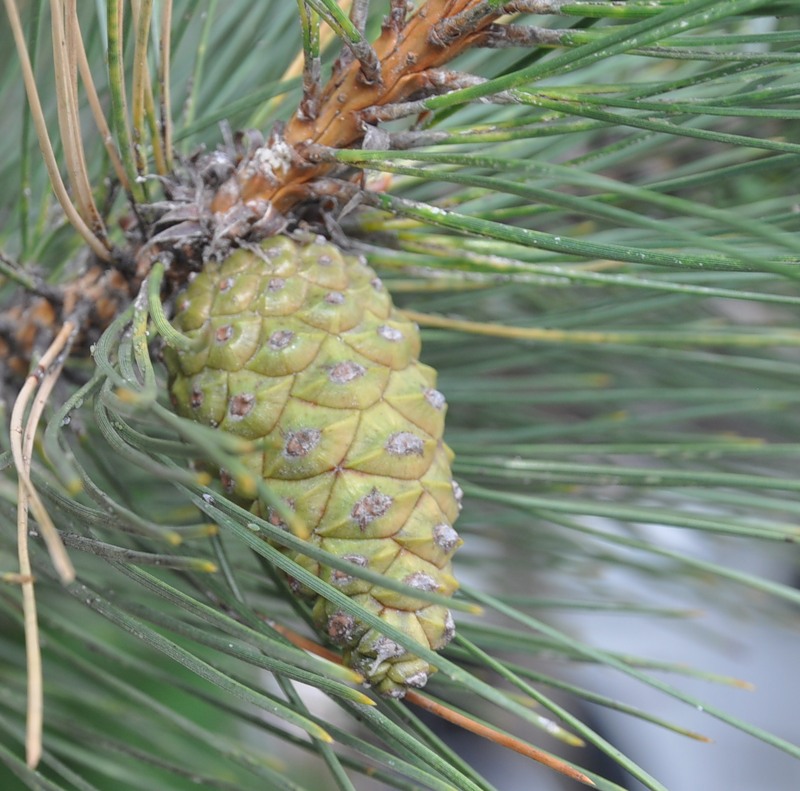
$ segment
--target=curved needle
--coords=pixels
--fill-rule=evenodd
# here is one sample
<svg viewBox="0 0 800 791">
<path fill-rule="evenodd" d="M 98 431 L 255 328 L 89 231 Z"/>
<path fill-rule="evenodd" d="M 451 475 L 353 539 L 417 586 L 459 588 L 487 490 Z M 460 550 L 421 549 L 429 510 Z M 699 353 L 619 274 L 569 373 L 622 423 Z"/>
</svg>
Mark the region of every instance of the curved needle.
<svg viewBox="0 0 800 791">
<path fill-rule="evenodd" d="M 31 481 L 30 472 L 34 439 L 39 420 L 63 365 L 63 354 L 76 328 L 72 322 L 66 322 L 41 359 L 35 370 L 27 378 L 15 402 L 11 415 L 10 442 L 19 482 L 18 487 L 17 533 L 26 645 L 28 692 L 26 735 L 26 762 L 32 768 L 36 768 L 42 753 L 43 703 L 43 686 L 41 652 L 38 629 L 34 586 L 28 546 L 28 511 L 33 511 L 55 567 L 64 583 L 70 583 L 75 577 L 74 569 L 54 525 Z M 29 403 L 35 392 L 36 396 L 31 406 L 26 423 L 25 414 Z"/>
</svg>

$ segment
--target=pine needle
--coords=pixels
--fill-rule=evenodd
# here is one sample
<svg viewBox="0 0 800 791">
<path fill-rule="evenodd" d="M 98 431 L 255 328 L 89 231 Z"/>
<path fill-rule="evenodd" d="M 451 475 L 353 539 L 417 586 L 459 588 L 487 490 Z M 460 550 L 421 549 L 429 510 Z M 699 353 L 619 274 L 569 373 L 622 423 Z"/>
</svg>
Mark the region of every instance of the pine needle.
<svg viewBox="0 0 800 791">
<path fill-rule="evenodd" d="M 405 700 L 445 720 L 496 744 L 519 753 L 566 776 L 590 786 L 596 785 L 589 777 L 555 757 L 495 728 L 476 721 L 475 719 L 414 690 L 406 691 Z M 270 620 L 270 625 L 298 647 L 338 664 L 342 664 L 342 659 L 340 655 L 295 632 L 290 628 Z"/>
<path fill-rule="evenodd" d="M 71 199 L 62 180 L 40 99 L 18 12 L 14 0 L 4 0 L 22 69 L 24 81 L 33 120 L 41 149 L 54 192 L 68 220 L 101 260 L 108 261 L 111 257 L 109 247 L 89 226 Z"/>
<path fill-rule="evenodd" d="M 28 698 L 26 744 L 27 765 L 35 769 L 42 755 L 43 701 L 43 677 L 33 577 L 28 548 L 28 508 L 34 512 L 58 573 L 65 584 L 75 579 L 74 569 L 59 536 L 30 479 L 31 457 L 37 426 L 47 400 L 58 378 L 64 358 L 60 357 L 76 327 L 67 321 L 42 357 L 35 372 L 28 377 L 14 405 L 11 418 L 11 445 L 19 479 L 18 489 L 17 536 L 23 602 L 28 676 Z M 25 411 L 38 385 L 39 389 L 23 429 Z"/>
</svg>

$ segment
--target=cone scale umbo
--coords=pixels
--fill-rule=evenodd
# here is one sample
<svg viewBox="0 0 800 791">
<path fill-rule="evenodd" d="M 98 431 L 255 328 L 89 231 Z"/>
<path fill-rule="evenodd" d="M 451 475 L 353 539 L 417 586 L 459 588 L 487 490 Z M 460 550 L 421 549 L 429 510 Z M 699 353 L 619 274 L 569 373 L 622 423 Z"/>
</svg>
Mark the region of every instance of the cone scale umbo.
<svg viewBox="0 0 800 791">
<path fill-rule="evenodd" d="M 279 235 L 250 250 L 239 249 L 220 263 L 210 262 L 177 297 L 175 326 L 187 336 L 206 340 L 198 351 L 165 350 L 171 397 L 180 415 L 257 442 L 258 449 L 242 459 L 310 530 L 310 543 L 349 561 L 402 583 L 409 589 L 404 594 L 322 565 L 300 553 L 286 551 L 294 560 L 426 648 L 441 649 L 453 638 L 454 626 L 449 609 L 414 597 L 414 588 L 450 596 L 458 586 L 451 573 L 451 557 L 461 542 L 452 525 L 460 509 L 460 490 L 450 474 L 452 453 L 442 439 L 446 402 L 436 387 L 436 371 L 419 362 L 419 329 L 396 310 L 383 284 L 361 259 L 346 255 L 321 237 L 303 244 Z M 319 630 L 344 651 L 344 659 L 382 694 L 400 697 L 409 686 L 423 687 L 434 667 L 331 603 L 290 579 L 294 591 L 313 600 L 313 618 Z M 282 524 L 280 517 L 222 469 L 219 476 L 225 491 L 274 524 Z"/>
</svg>

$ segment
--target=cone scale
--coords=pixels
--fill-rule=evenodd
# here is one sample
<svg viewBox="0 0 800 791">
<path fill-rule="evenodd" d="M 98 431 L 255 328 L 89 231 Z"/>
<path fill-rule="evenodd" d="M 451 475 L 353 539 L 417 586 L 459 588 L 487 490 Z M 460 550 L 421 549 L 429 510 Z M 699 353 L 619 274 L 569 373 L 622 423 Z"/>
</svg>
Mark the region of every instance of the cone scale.
<svg viewBox="0 0 800 791">
<path fill-rule="evenodd" d="M 370 267 L 321 238 L 300 244 L 282 235 L 268 240 L 255 250 L 238 250 L 221 263 L 210 262 L 177 297 L 174 325 L 187 336 L 206 339 L 198 351 L 165 350 L 172 401 L 180 415 L 257 442 L 258 450 L 241 459 L 309 528 L 311 544 L 406 585 L 410 591 L 399 593 L 320 564 L 300 553 L 283 550 L 297 562 L 424 647 L 439 651 L 453 638 L 454 624 L 448 608 L 413 597 L 414 589 L 450 596 L 459 586 L 451 573 L 451 556 L 462 542 L 452 526 L 460 509 L 460 490 L 450 474 L 452 452 L 442 440 L 446 403 L 436 386 L 436 371 L 419 362 L 419 329 L 395 310 L 388 292 Z M 313 600 L 313 618 L 321 633 L 343 650 L 344 662 L 358 670 L 381 694 L 400 698 L 409 686 L 423 687 L 434 667 L 322 597 L 290 580 L 297 594 Z M 273 524 L 283 526 L 279 516 L 222 470 L 219 477 L 227 493 Z"/>
</svg>

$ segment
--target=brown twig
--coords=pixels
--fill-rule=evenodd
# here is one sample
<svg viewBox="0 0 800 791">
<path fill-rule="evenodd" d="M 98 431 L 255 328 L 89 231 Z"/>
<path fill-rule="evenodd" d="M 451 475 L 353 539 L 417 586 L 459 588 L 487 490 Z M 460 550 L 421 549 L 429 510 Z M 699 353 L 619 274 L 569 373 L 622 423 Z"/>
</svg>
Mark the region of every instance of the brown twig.
<svg viewBox="0 0 800 791">
<path fill-rule="evenodd" d="M 303 154 L 310 147 L 351 148 L 359 145 L 366 135 L 371 119 L 414 113 L 420 105 L 406 103 L 420 94 L 428 96 L 461 87 L 458 78 L 452 84 L 441 80 L 441 67 L 478 42 L 484 30 L 505 13 L 505 7 L 491 8 L 482 0 L 427 0 L 406 20 L 404 3 L 394 3 L 380 35 L 370 48 L 379 66 L 365 73 L 365 58 L 354 51 L 356 57 L 339 59 L 316 105 L 315 113 L 296 112 L 283 130 L 241 164 L 232 178 L 221 186 L 211 203 L 212 212 L 224 214 L 239 204 L 252 205 L 259 201 L 269 201 L 276 210 L 284 213 L 307 194 L 304 185 L 325 175 L 334 167 L 331 163 L 310 162 Z M 432 33 L 436 30 L 447 30 L 445 39 Z"/>
</svg>

